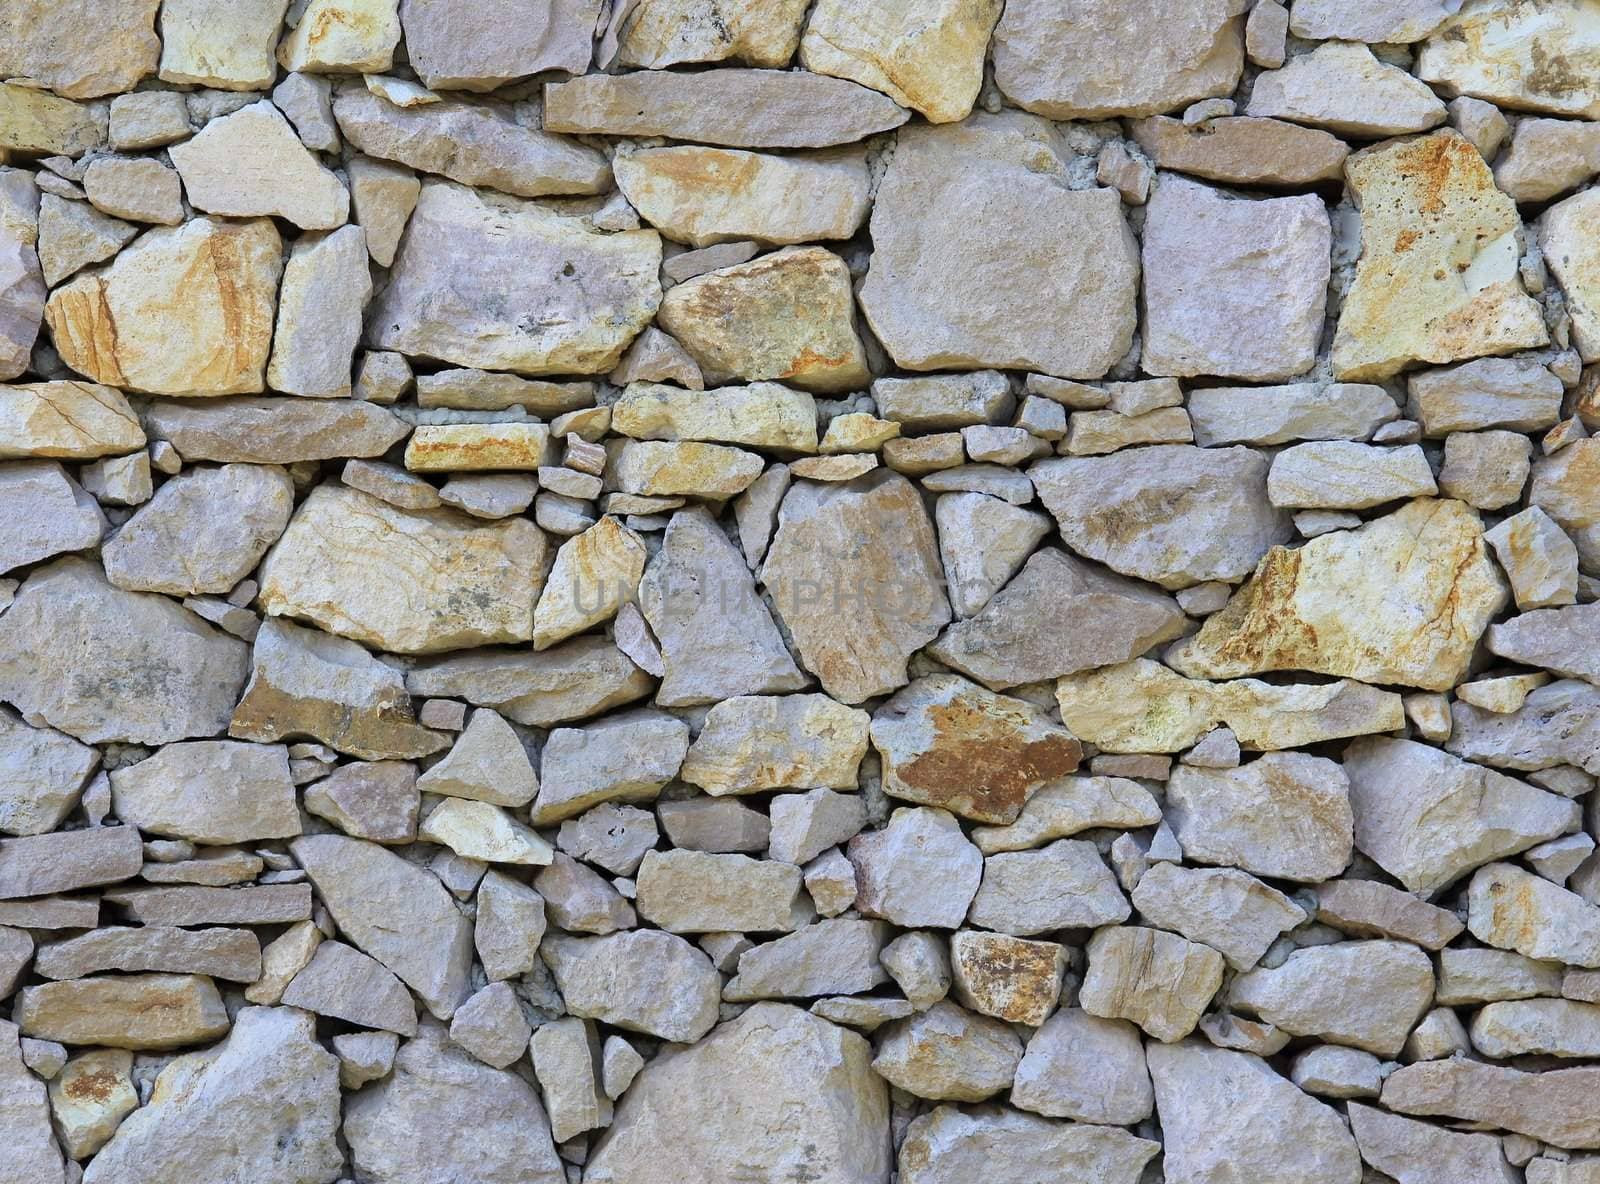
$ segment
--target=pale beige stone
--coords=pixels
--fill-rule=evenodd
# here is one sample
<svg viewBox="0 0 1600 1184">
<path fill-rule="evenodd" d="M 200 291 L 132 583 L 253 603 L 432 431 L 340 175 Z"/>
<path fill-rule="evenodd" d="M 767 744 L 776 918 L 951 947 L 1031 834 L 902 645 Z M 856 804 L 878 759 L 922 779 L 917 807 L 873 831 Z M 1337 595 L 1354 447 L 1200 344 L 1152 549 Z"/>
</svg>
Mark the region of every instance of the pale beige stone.
<svg viewBox="0 0 1600 1184">
<path fill-rule="evenodd" d="M 1379 60 L 1365 45 L 1332 40 L 1274 70 L 1263 73 L 1256 80 L 1245 114 L 1254 117 L 1275 117 L 1324 128 L 1343 135 L 1373 138 L 1424 131 L 1445 121 L 1446 110 L 1442 101 L 1426 86 L 1399 67 Z"/>
<path fill-rule="evenodd" d="M 175 225 L 185 220 L 178 173 L 160 162 L 146 157 L 107 157 L 94 160 L 85 171 L 82 185 L 89 202 L 102 213 L 136 222 Z"/>
<path fill-rule="evenodd" d="M 1257 1016 L 1294 1035 L 1311 1036 L 1392 1058 L 1398 1056 L 1406 1038 L 1433 1000 L 1434 972 L 1428 956 L 1409 943 L 1393 941 L 1335 942 L 1293 952 L 1280 966 L 1257 968 L 1236 978 L 1228 990 L 1229 1005 Z"/>
<path fill-rule="evenodd" d="M 1439 492 L 1433 472 L 1419 444 L 1387 448 L 1351 441 L 1318 441 L 1294 445 L 1275 455 L 1267 484 L 1269 500 L 1276 506 L 1293 509 L 1367 509 L 1404 498 L 1429 497 Z"/>
<path fill-rule="evenodd" d="M 84 267 L 108 260 L 139 232 L 137 227 L 102 213 L 87 202 L 69 200 L 47 193 L 41 196 L 37 249 L 45 283 L 54 286 Z"/>
<path fill-rule="evenodd" d="M 1160 930 L 1130 926 L 1110 926 L 1097 930 L 1087 945 L 1088 968 L 1080 991 L 1081 1005 L 1092 1016 L 1133 1021 L 1158 1042 L 1173 1043 L 1192 1031 L 1221 983 L 1225 960 L 1216 950 Z"/>
<path fill-rule="evenodd" d="M 1519 202 L 1542 202 L 1573 189 L 1600 170 L 1600 127 L 1592 123 L 1567 120 L 1527 118 L 1520 121 L 1514 130 L 1510 147 L 1495 165 L 1494 175 L 1498 187 Z"/>
<path fill-rule="evenodd" d="M 1447 1117 L 1524 1134 L 1557 1147 L 1584 1149 L 1600 1148 L 1600 1099 L 1596 1093 L 1600 1070 L 1595 1066 L 1530 1073 L 1457 1056 L 1405 1066 L 1385 1079 L 1380 1100 L 1389 1110 L 1404 1114 Z"/>
<path fill-rule="evenodd" d="M 158 0 L 17 0 L 0 9 L 0 77 L 27 79 L 68 99 L 86 99 L 127 91 L 154 70 L 161 45 L 153 29 Z"/>
<path fill-rule="evenodd" d="M 365 237 L 360 227 L 346 226 L 325 237 L 305 236 L 292 247 L 279 292 L 276 328 L 266 379 L 273 391 L 318 398 L 348 398 L 351 394 L 352 359 L 362 331 L 362 313 L 372 292 Z"/>
<path fill-rule="evenodd" d="M 1524 293 L 1518 270 L 1520 221 L 1513 201 L 1495 188 L 1489 168 L 1472 144 L 1452 129 L 1380 145 L 1353 155 L 1346 163 L 1346 176 L 1362 214 L 1362 253 L 1340 317 L 1333 347 L 1334 372 L 1340 380 L 1384 379 L 1413 362 L 1440 363 L 1543 346 L 1548 339 L 1539 305 Z"/>
<path fill-rule="evenodd" d="M 108 116 L 104 108 L 95 104 L 83 104 L 64 99 L 45 91 L 10 83 L 0 83 L 0 150 L 14 150 L 30 154 L 62 154 L 75 157 L 107 141 Z"/>
<path fill-rule="evenodd" d="M 1587 5 L 1556 3 L 1510 4 L 1480 1 L 1468 4 L 1440 26 L 1421 46 L 1414 66 L 1419 79 L 1436 84 L 1447 95 L 1471 95 L 1514 110 L 1530 110 L 1591 119 L 1600 118 L 1600 92 L 1592 69 L 1600 48 L 1600 19 Z"/>
<path fill-rule="evenodd" d="M 446 798 L 424 819 L 418 829 L 418 839 L 447 846 L 461 857 L 486 863 L 545 866 L 553 860 L 553 848 L 531 829 L 513 819 L 506 811 L 490 803 L 459 798 Z"/>
<path fill-rule="evenodd" d="M 1290 20 L 1290 29 L 1298 37 L 1316 40 L 1334 39 L 1378 43 L 1412 43 L 1424 39 L 1460 7 L 1459 0 L 1303 0 L 1296 0 Z"/>
<path fill-rule="evenodd" d="M 0 461 L 40 457 L 82 461 L 130 451 L 144 446 L 146 435 L 125 397 L 115 389 L 86 382 L 60 381 L 0 387 Z"/>
<path fill-rule="evenodd" d="M 1302 185 L 1339 180 L 1349 147 L 1328 132 L 1273 119 L 1231 116 L 1208 121 L 1202 129 L 1191 129 L 1180 120 L 1162 115 L 1134 122 L 1131 128 L 1133 138 L 1157 166 L 1229 184 L 1273 186 Z"/>
<path fill-rule="evenodd" d="M 1056 1122 L 1003 1108 L 974 1113 L 951 1106 L 941 1106 L 914 1119 L 907 1128 L 901 1150 L 899 1179 L 904 1184 L 953 1184 L 980 1179 L 989 1184 L 1024 1184 L 1057 1176 L 1106 1184 L 1136 1184 L 1146 1163 L 1158 1153 L 1158 1144 L 1106 1126 Z"/>
<path fill-rule="evenodd" d="M 358 400 L 320 400 L 266 397 L 202 401 L 155 401 L 145 406 L 143 417 L 152 438 L 166 443 L 188 461 L 217 461 L 226 463 L 289 464 L 311 460 L 380 455 L 409 432 L 409 424 L 378 405 Z"/>
<path fill-rule="evenodd" d="M 116 816 L 148 833 L 184 838 L 197 843 L 217 844 L 290 837 L 300 833 L 301 825 L 285 747 L 225 741 L 199 741 L 169 744 L 144 760 L 112 771 L 111 790 Z"/>
<path fill-rule="evenodd" d="M 284 117 L 269 100 L 263 100 L 210 123 L 191 139 L 168 149 L 192 205 L 213 214 L 236 217 L 277 216 L 305 229 L 332 229 L 346 222 L 350 198 L 343 184 L 307 150 Z"/>
<path fill-rule="evenodd" d="M 421 182 L 410 169 L 387 161 L 359 155 L 350 158 L 346 165 L 354 218 L 364 231 L 366 246 L 374 262 L 385 267 L 392 265 L 400 239 L 420 194 Z"/>
<path fill-rule="evenodd" d="M 810 395 L 775 383 L 759 382 L 695 392 L 657 383 L 635 383 L 627 387 L 612 408 L 612 431 L 639 440 L 697 440 L 787 451 L 814 452 L 818 448 L 816 403 Z"/>
<path fill-rule="evenodd" d="M 118 1049 L 93 1049 L 72 1058 L 48 1084 L 52 1115 L 66 1154 L 74 1160 L 86 1159 L 100 1149 L 111 1137 L 124 1117 L 139 1105 L 139 1097 L 131 1076 L 133 1056 L 130 1051 Z"/>
<path fill-rule="evenodd" d="M 830 788 L 855 789 L 858 767 L 867 747 L 868 713 L 840 705 L 826 696 L 825 695 L 744 696 L 727 699 L 713 706 L 681 769 L 679 776 L 717 796 L 780 789 Z"/>
<path fill-rule="evenodd" d="M 1484 536 L 1510 580 L 1517 608 L 1523 610 L 1553 607 L 1575 603 L 1578 589 L 1578 553 L 1569 537 L 1542 509 L 1534 505 L 1504 520 Z"/>
<path fill-rule="evenodd" d="M 213 1040 L 228 1033 L 231 1019 L 216 988 L 209 978 L 189 975 L 139 974 L 123 976 L 102 976 L 48 983 L 23 989 L 17 996 L 15 1019 L 23 1034 L 73 1045 L 99 1045 L 129 1049 L 162 1049 Z"/>
<path fill-rule="evenodd" d="M 600 50 L 599 65 L 658 69 L 677 64 L 734 59 L 749 65 L 780 68 L 788 65 L 799 44 L 808 4 L 806 0 L 717 0 L 709 5 L 697 0 L 629 0 L 616 6 Z"/>
<path fill-rule="evenodd" d="M 493 90 L 505 82 L 553 69 L 579 75 L 589 69 L 597 19 L 605 7 L 596 0 L 560 0 L 554 4 L 524 0 L 481 0 L 465 6 L 450 0 L 404 0 L 401 13 L 409 62 L 428 87 L 482 91 Z"/>
<path fill-rule="evenodd" d="M 268 88 L 277 76 L 274 55 L 288 0 L 168 0 L 162 7 L 159 21 L 162 41 L 159 75 L 164 82 L 180 84 L 195 84 L 227 90 L 251 91 Z"/>
<path fill-rule="evenodd" d="M 310 0 L 301 11 L 298 25 L 278 44 L 277 61 L 288 71 L 319 71 L 381 73 L 389 69 L 402 32 L 396 0 Z"/>
<path fill-rule="evenodd" d="M 990 36 L 1002 8 L 1001 0 L 904 0 L 861 7 L 844 0 L 822 0 L 812 8 L 800 49 L 801 64 L 816 73 L 849 79 L 885 93 L 902 105 L 922 113 L 932 124 L 963 120 L 970 112 L 983 80 L 983 67 Z"/>
<path fill-rule="evenodd" d="M 972 840 L 985 855 L 1034 847 L 1093 828 L 1128 828 L 1158 825 L 1161 820 L 1161 810 L 1155 798 L 1137 782 L 1124 777 L 1071 775 L 1049 783 L 1030 797 L 1016 821 L 1003 827 L 974 827 Z"/>
<path fill-rule="evenodd" d="M 741 493 L 759 477 L 764 467 L 760 455 L 736 448 L 694 441 L 628 441 L 617 451 L 608 467 L 608 475 L 624 493 L 648 496 L 687 496 L 722 499 Z"/>
<path fill-rule="evenodd" d="M 622 604 L 634 602 L 648 555 L 643 539 L 613 516 L 606 515 L 593 526 L 563 543 L 557 552 L 554 565 L 536 604 L 532 638 L 535 649 L 543 650 L 557 642 L 613 617 Z"/>
<path fill-rule="evenodd" d="M 1590 189 L 1564 200 L 1547 210 L 1538 222 L 1538 243 L 1547 265 L 1566 296 L 1574 342 L 1586 362 L 1600 361 L 1600 253 L 1595 246 L 1600 220 L 1600 195 Z"/>
</svg>

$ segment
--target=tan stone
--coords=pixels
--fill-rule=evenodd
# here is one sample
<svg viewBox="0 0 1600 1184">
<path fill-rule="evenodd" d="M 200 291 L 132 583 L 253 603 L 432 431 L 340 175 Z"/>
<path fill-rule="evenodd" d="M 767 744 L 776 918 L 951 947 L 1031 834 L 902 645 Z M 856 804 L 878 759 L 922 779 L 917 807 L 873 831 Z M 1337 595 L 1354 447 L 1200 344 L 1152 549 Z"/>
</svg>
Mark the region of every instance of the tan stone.
<svg viewBox="0 0 1600 1184">
<path fill-rule="evenodd" d="M 346 223 L 350 198 L 343 184 L 314 157 L 271 101 L 263 100 L 207 124 L 195 137 L 168 149 L 192 206 L 210 213 L 235 217 L 277 216 L 305 229 L 332 229 Z"/>
<path fill-rule="evenodd" d="M 217 1039 L 227 1033 L 231 1022 L 215 985 L 206 977 L 181 975 L 142 974 L 112 977 L 91 977 L 24 988 L 17 997 L 16 1020 L 24 1035 L 76 1045 L 88 1044 L 131 1049 L 163 1049 Z"/>
<path fill-rule="evenodd" d="M 679 144 L 621 155 L 613 163 L 619 189 L 643 218 L 669 238 L 697 247 L 748 239 L 779 245 L 851 238 L 866 216 L 869 208 L 869 175 L 863 155 L 852 150 L 786 156 Z"/>
<path fill-rule="evenodd" d="M 290 464 L 303 461 L 380 455 L 409 432 L 409 424 L 378 405 L 358 400 L 318 400 L 298 398 L 264 397 L 198 401 L 155 401 L 146 406 L 143 417 L 152 439 L 169 443 L 187 462 L 209 460 L 229 463 Z"/>
<path fill-rule="evenodd" d="M 402 32 L 396 0 L 311 0 L 301 12 L 299 23 L 278 45 L 278 62 L 289 71 L 341 71 L 383 73 L 389 69 Z"/>
<path fill-rule="evenodd" d="M 1294 669 L 1445 691 L 1463 677 L 1481 633 L 1509 598 L 1505 582 L 1488 554 L 1478 513 L 1458 501 L 1420 498 L 1357 529 L 1320 536 L 1296 550 L 1275 546 L 1224 610 L 1208 618 L 1198 635 L 1179 645 L 1168 657 L 1174 668 L 1189 676 L 1228 678 L 1260 672 Z"/>
<path fill-rule="evenodd" d="M 388 161 L 357 155 L 347 161 L 346 166 L 355 221 L 363 228 L 367 250 L 375 262 L 384 267 L 392 265 L 400 239 L 420 194 L 421 182 L 411 170 Z"/>
<path fill-rule="evenodd" d="M 535 609 L 532 639 L 535 650 L 544 650 L 555 643 L 612 618 L 623 603 L 634 603 L 648 556 L 644 540 L 612 515 L 605 515 L 591 528 L 563 542 Z"/>
<path fill-rule="evenodd" d="M 1037 941 L 996 933 L 963 930 L 951 937 L 951 959 L 955 994 L 962 1003 L 974 1011 L 1010 1022 L 1038 1027 L 1057 1008 L 1066 962 L 1066 948 L 1053 942 Z"/>
<path fill-rule="evenodd" d="M 1600 127 L 1592 123 L 1558 119 L 1529 118 L 1520 121 L 1514 131 L 1510 148 L 1495 165 L 1494 173 L 1497 185 L 1517 202 L 1542 202 L 1575 188 L 1600 170 Z"/>
<path fill-rule="evenodd" d="M 1470 3 L 1445 22 L 1420 46 L 1414 69 L 1420 80 L 1436 84 L 1447 96 L 1470 95 L 1515 110 L 1530 110 L 1590 119 L 1600 118 L 1600 86 L 1596 82 L 1596 66 L 1600 61 L 1600 16 L 1585 3 L 1484 3 Z"/>
<path fill-rule="evenodd" d="M 1273 186 L 1298 186 L 1339 180 L 1349 147 L 1331 133 L 1275 119 L 1235 116 L 1210 120 L 1200 127 L 1191 127 L 1175 117 L 1157 116 L 1132 123 L 1132 137 L 1159 168 L 1174 170 L 1229 184 Z"/>
<path fill-rule="evenodd" d="M 0 83 L 0 150 L 9 149 L 31 154 L 61 154 L 75 157 L 107 141 L 108 115 L 100 105 L 80 104 L 44 91 L 9 83 Z"/>
<path fill-rule="evenodd" d="M 1129 1019 L 1158 1041 L 1171 1044 L 1193 1030 L 1221 983 L 1225 963 L 1222 954 L 1206 946 L 1160 930 L 1130 926 L 1110 926 L 1098 930 L 1087 944 L 1088 967 L 1081 990 L 1081 1005 L 1086 1012 L 1106 1019 Z"/>
<path fill-rule="evenodd" d="M 1590 189 L 1570 197 L 1547 210 L 1538 222 L 1538 243 L 1548 266 L 1566 296 L 1568 312 L 1572 319 L 1573 340 L 1585 362 L 1600 361 L 1600 251 L 1596 245 L 1600 238 L 1600 192 Z"/>
<path fill-rule="evenodd" d="M 448 510 L 407 512 L 349 487 L 324 484 L 311 492 L 260 569 L 259 605 L 269 614 L 306 618 L 327 630 L 395 652 L 423 653 L 493 643 L 525 641 L 532 637 L 534 603 L 542 583 L 547 547 L 543 533 L 523 517 L 488 524 Z"/>
<path fill-rule="evenodd" d="M 764 463 L 757 454 L 726 446 L 692 441 L 628 441 L 617 451 L 608 467 L 608 476 L 625 493 L 646 496 L 691 496 L 711 498 L 726 498 L 742 492 L 762 473 Z"/>
<path fill-rule="evenodd" d="M 133 1055 L 127 1050 L 95 1049 L 73 1057 L 49 1083 L 48 1088 L 53 1118 L 67 1154 L 76 1161 L 86 1159 L 100 1149 L 115 1132 L 123 1117 L 139 1105 L 139 1097 L 131 1077 Z"/>
<path fill-rule="evenodd" d="M 1333 347 L 1334 374 L 1343 381 L 1387 378 L 1413 362 L 1441 363 L 1543 346 L 1548 340 L 1540 306 L 1523 291 L 1519 275 L 1518 216 L 1514 202 L 1495 188 L 1490 170 L 1471 142 L 1448 128 L 1422 137 L 1378 145 L 1350 157 L 1345 172 L 1362 214 L 1362 253 L 1339 320 Z"/>
<path fill-rule="evenodd" d="M 27 79 L 68 99 L 86 99 L 132 90 L 135 84 L 155 70 L 160 45 L 153 28 L 158 0 L 16 0 L 0 8 L 0 77 Z"/>
<path fill-rule="evenodd" d="M 1157 662 L 1143 659 L 1058 679 L 1055 694 L 1064 724 L 1076 736 L 1108 752 L 1139 753 L 1182 751 L 1218 726 L 1227 726 L 1245 748 L 1268 750 L 1295 748 L 1342 737 L 1399 730 L 1405 723 L 1400 695 L 1348 680 L 1322 684 L 1278 684 L 1249 679 L 1215 682 L 1185 678 Z"/>
<path fill-rule="evenodd" d="M 723 61 L 731 58 L 753 66 L 780 68 L 788 65 L 798 46 L 809 0 L 742 0 L 736 4 L 718 0 L 710 5 L 698 0 L 633 0 L 616 5 L 600 51 L 600 65 L 657 69 L 682 63 Z"/>
<path fill-rule="evenodd" d="M 680 777 L 716 796 L 782 789 L 829 788 L 855 790 L 858 768 L 867 748 L 869 716 L 865 712 L 844 706 L 821 694 L 778 696 L 738 696 L 712 706 L 680 772 Z"/>
<path fill-rule="evenodd" d="M 1512 1131 L 1559 1147 L 1579 1149 L 1600 1148 L 1600 1067 L 1591 1066 L 1542 1072 L 1525 1072 L 1457 1056 L 1405 1066 L 1384 1080 L 1381 1104 L 1398 1113 L 1452 1118 Z"/>
<path fill-rule="evenodd" d="M 111 264 L 97 272 L 81 275 L 53 292 L 44 312 L 56 347 L 69 366 L 97 382 L 160 394 L 191 396 L 261 392 L 271 340 L 276 290 L 283 265 L 280 236 L 270 221 L 225 222 L 198 217 L 177 228 L 152 230 L 122 251 Z"/>
<path fill-rule="evenodd" d="M 1445 121 L 1446 107 L 1430 89 L 1399 67 L 1378 59 L 1366 45 L 1332 40 L 1274 70 L 1263 73 L 1256 80 L 1246 112 L 1248 116 L 1275 117 L 1316 126 L 1344 135 L 1372 138 L 1424 131 Z"/>
<path fill-rule="evenodd" d="M 86 460 L 126 453 L 144 446 L 147 436 L 123 394 L 109 387 L 78 381 L 56 381 L 30 384 L 0 385 L 0 460 L 39 458 Z"/>
<path fill-rule="evenodd" d="M 759 382 L 697 392 L 655 383 L 633 383 L 612 406 L 612 431 L 638 440 L 695 440 L 801 452 L 817 451 L 817 412 L 813 396 L 776 383 Z"/>
<path fill-rule="evenodd" d="M 800 49 L 801 63 L 815 73 L 847 78 L 884 93 L 935 123 L 959 121 L 969 114 L 981 86 L 989 38 L 1002 7 L 1001 0 L 898 0 L 862 6 L 847 0 L 822 0 L 812 8 Z"/>
<path fill-rule="evenodd" d="M 547 463 L 549 450 L 549 427 L 536 422 L 511 421 L 500 423 L 471 423 L 417 426 L 408 442 L 405 454 L 405 466 L 413 472 L 431 472 L 523 470 L 532 471 Z"/>
<path fill-rule="evenodd" d="M 200 85 L 228 90 L 258 90 L 268 88 L 277 76 L 274 54 L 288 0 L 166 0 L 159 17 L 162 42 L 159 74 L 163 82 Z"/>
<path fill-rule="evenodd" d="M 37 250 L 46 284 L 54 286 L 84 267 L 109 259 L 139 232 L 137 227 L 102 213 L 87 202 L 67 200 L 51 193 L 41 196 Z"/>
</svg>

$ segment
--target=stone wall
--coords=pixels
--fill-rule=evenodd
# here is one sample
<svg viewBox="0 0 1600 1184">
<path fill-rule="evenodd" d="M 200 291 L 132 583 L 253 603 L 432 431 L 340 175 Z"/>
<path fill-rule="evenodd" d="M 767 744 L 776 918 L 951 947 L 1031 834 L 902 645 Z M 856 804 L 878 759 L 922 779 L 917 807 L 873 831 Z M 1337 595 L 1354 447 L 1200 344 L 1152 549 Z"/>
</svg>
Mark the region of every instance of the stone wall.
<svg viewBox="0 0 1600 1184">
<path fill-rule="evenodd" d="M 1600 109 L 1600 0 L 390 0 L 0 0 L 0 1015 L 0 1184 L 1597 1184 L 1600 1146 L 1600 871 L 1590 800 L 1600 768 L 1600 446 Z"/>
</svg>

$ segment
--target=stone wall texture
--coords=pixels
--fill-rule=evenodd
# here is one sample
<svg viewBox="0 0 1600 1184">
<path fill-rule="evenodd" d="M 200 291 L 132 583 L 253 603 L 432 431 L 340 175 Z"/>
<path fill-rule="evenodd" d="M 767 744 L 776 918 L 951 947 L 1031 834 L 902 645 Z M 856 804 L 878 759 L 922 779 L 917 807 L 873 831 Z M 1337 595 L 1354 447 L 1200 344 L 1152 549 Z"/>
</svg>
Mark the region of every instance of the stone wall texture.
<svg viewBox="0 0 1600 1184">
<path fill-rule="evenodd" d="M 1600 35 L 1596 0 L 0 0 L 0 1184 L 1600 1184 L 1600 435 Z"/>
</svg>

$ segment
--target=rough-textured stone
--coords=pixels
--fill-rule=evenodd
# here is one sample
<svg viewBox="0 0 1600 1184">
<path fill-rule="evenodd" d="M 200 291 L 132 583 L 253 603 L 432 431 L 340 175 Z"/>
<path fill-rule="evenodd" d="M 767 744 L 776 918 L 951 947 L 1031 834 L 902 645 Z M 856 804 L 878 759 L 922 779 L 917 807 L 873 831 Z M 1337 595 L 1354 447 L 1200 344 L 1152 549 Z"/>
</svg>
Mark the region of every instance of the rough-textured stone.
<svg viewBox="0 0 1600 1184">
<path fill-rule="evenodd" d="M 1253 877 L 1232 869 L 1188 869 L 1174 863 L 1154 863 L 1140 878 L 1131 895 L 1134 907 L 1148 923 L 1173 930 L 1189 940 L 1208 945 L 1222 953 L 1234 970 L 1245 971 L 1256 964 L 1282 932 L 1302 924 L 1306 914 L 1291 899 Z"/>
<path fill-rule="evenodd" d="M 1380 1100 L 1385 1107 L 1403 1114 L 1439 1116 L 1484 1123 L 1535 1138 L 1558 1147 L 1588 1149 L 1600 1146 L 1600 1135 L 1595 1124 L 1600 1111 L 1594 1090 L 1598 1074 L 1590 1067 L 1530 1073 L 1462 1058 L 1448 1058 L 1406 1066 L 1386 1078 Z"/>
<path fill-rule="evenodd" d="M 209 978 L 185 975 L 143 974 L 122 976 L 99 976 L 48 983 L 23 989 L 18 995 L 15 1016 L 24 1035 L 76 1045 L 101 1045 L 133 1049 L 166 1049 L 217 1038 L 227 1033 L 231 1022 L 219 994 Z"/>
<path fill-rule="evenodd" d="M 974 1113 L 949 1106 L 941 1106 L 911 1122 L 900 1150 L 900 1179 L 906 1184 L 950 1184 L 980 1178 L 995 1184 L 1024 1184 L 1060 1173 L 1102 1184 L 1136 1184 L 1146 1163 L 1157 1154 L 1160 1145 L 1107 1127 L 1054 1122 L 1000 1108 Z"/>
<path fill-rule="evenodd" d="M 1468 888 L 1468 930 L 1487 945 L 1516 950 L 1528 957 L 1586 967 L 1600 966 L 1600 909 L 1548 880 L 1510 864 L 1495 862 L 1477 870 Z"/>
<path fill-rule="evenodd" d="M 91 549 L 98 544 L 108 524 L 92 497 L 74 482 L 58 462 L 34 461 L 0 466 L 0 500 L 17 511 L 15 517 L 0 526 L 0 571 L 7 571 L 66 552 Z"/>
<path fill-rule="evenodd" d="M 463 7 L 448 0 L 405 0 L 400 11 L 410 63 L 427 87 L 481 91 L 492 90 L 504 82 L 553 69 L 581 75 L 591 64 L 591 44 L 600 7 L 596 0 L 565 0 L 551 5 L 505 0 Z"/>
<path fill-rule="evenodd" d="M 961 1003 L 980 1014 L 1037 1027 L 1055 1010 L 1060 996 L 1067 955 L 1063 946 L 1050 942 L 1032 941 L 1008 935 L 962 929 L 951 937 L 951 957 L 954 993 Z"/>
<path fill-rule="evenodd" d="M 89 460 L 144 447 L 145 433 L 123 394 L 111 388 L 84 382 L 59 381 L 0 387 L 0 459 L 54 458 L 66 460 Z"/>
<path fill-rule="evenodd" d="M 85 784 L 100 761 L 98 752 L 53 729 L 31 727 L 10 711 L 0 707 L 0 833 L 15 835 L 36 835 L 55 830 L 78 803 Z"/>
<path fill-rule="evenodd" d="M 649 801 L 678 773 L 688 748 L 688 726 L 680 720 L 657 711 L 639 710 L 609 716 L 584 727 L 556 729 L 549 734 L 542 755 L 539 796 L 533 808 L 533 823 L 543 825 L 573 817 L 606 800 Z"/>
<path fill-rule="evenodd" d="M 154 32 L 156 0 L 116 0 L 111 4 L 74 0 L 58 4 L 35 0 L 20 0 L 0 13 L 0 76 L 26 78 L 69 99 L 93 98 L 129 90 L 142 78 L 154 72 L 161 45 Z"/>
<path fill-rule="evenodd" d="M 1581 6 L 1473 4 L 1451 16 L 1421 45 L 1416 62 L 1417 76 L 1436 85 L 1448 95 L 1467 94 L 1520 110 L 1533 110 L 1592 119 L 1600 116 L 1600 97 L 1583 67 L 1592 54 L 1595 36 L 1593 15 Z"/>
<path fill-rule="evenodd" d="M 212 844 L 290 837 L 301 831 L 286 751 L 282 746 L 253 745 L 231 741 L 198 741 L 168 745 L 147 759 L 112 772 L 111 782 L 113 805 L 120 819 L 147 832 Z"/>
<path fill-rule="evenodd" d="M 679 776 L 715 795 L 748 793 L 774 789 L 855 789 L 858 767 L 867 747 L 867 713 L 841 705 L 823 695 L 813 695 L 728 697 L 712 707 L 685 759 Z"/>
<path fill-rule="evenodd" d="M 570 1013 L 678 1043 L 691 1043 L 703 1037 L 717 1022 L 722 980 L 708 958 L 683 938 L 656 930 L 645 929 L 589 938 L 549 937 L 540 945 L 540 955 L 550 969 Z"/>
<path fill-rule="evenodd" d="M 1022 1052 L 1022 1043 L 1009 1026 L 993 1018 L 974 1014 L 948 1001 L 939 1001 L 926 1010 L 886 1026 L 871 1067 L 897 1088 L 930 1100 L 979 1102 L 1010 1087 Z"/>
<path fill-rule="evenodd" d="M 1127 926 L 1112 926 L 1098 930 L 1086 946 L 1088 966 L 1080 991 L 1080 1004 L 1088 1013 L 1108 1019 L 1125 1019 L 1134 1022 L 1157 1041 L 1170 1044 L 1192 1031 L 1221 984 L 1224 966 L 1223 956 L 1212 948 L 1156 929 Z"/>
<path fill-rule="evenodd" d="M 1399 67 L 1378 59 L 1365 45 L 1331 41 L 1258 77 L 1246 110 L 1247 116 L 1276 117 L 1318 126 L 1342 135 L 1375 138 L 1424 131 L 1445 121 L 1446 111 L 1443 102 L 1424 84 Z"/>
</svg>

